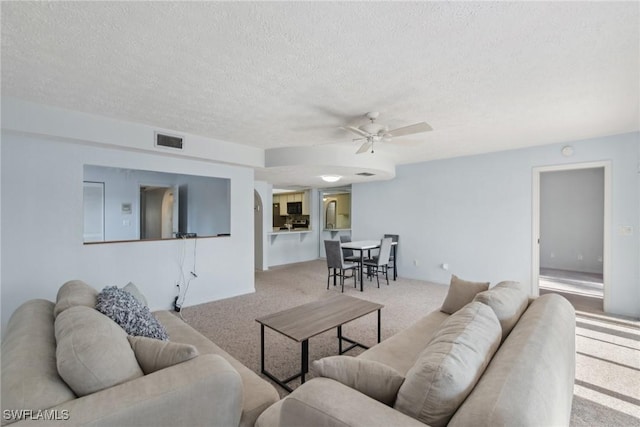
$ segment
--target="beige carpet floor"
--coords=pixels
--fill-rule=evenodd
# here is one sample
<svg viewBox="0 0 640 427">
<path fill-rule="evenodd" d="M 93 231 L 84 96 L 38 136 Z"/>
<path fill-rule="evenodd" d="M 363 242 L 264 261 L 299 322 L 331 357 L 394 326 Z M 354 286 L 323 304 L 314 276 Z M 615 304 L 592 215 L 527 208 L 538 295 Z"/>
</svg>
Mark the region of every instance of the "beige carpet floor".
<svg viewBox="0 0 640 427">
<path fill-rule="evenodd" d="M 640 322 L 579 311 L 577 319 L 576 344 L 576 383 L 571 422 L 571 426 L 640 426 Z M 260 372 L 260 328 L 256 318 L 340 292 L 339 287 L 326 289 L 326 262 L 321 260 L 273 268 L 265 272 L 256 272 L 256 293 L 185 308 L 182 312 L 183 318 L 194 327 L 255 372 Z M 399 278 L 388 286 L 382 280 L 379 290 L 374 282 L 365 281 L 365 289 L 363 293 L 353 288 L 353 280 L 348 280 L 344 293 L 382 304 L 382 339 L 389 337 L 440 306 L 448 290 L 448 286 L 421 281 Z M 281 379 L 295 374 L 300 369 L 300 345 L 266 328 L 266 368 Z M 372 313 L 344 326 L 344 335 L 369 345 L 376 344 L 376 314 Z M 337 354 L 338 348 L 335 331 L 329 331 L 309 340 L 309 357 L 313 360 Z M 356 347 L 347 354 L 355 355 L 362 351 Z M 283 389 L 275 385 L 282 397 L 287 394 Z M 295 381 L 289 384 L 294 388 L 300 383 Z"/>
</svg>

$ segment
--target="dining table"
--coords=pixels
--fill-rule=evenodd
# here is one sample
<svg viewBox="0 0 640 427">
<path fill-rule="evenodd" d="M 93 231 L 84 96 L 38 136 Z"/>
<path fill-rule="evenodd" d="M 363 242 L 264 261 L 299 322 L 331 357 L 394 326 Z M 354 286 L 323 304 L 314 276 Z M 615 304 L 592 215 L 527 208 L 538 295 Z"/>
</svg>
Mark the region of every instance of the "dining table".
<svg viewBox="0 0 640 427">
<path fill-rule="evenodd" d="M 367 251 L 370 255 L 370 251 L 379 248 L 381 244 L 381 240 L 361 240 L 357 241 L 345 242 L 341 244 L 341 249 L 348 249 L 359 252 L 359 269 L 360 291 L 363 292 L 363 272 L 364 252 Z M 392 242 L 392 251 L 394 262 L 397 262 L 396 253 L 397 242 Z M 396 270 L 394 267 L 393 272 L 393 280 L 395 281 L 397 277 Z"/>
</svg>

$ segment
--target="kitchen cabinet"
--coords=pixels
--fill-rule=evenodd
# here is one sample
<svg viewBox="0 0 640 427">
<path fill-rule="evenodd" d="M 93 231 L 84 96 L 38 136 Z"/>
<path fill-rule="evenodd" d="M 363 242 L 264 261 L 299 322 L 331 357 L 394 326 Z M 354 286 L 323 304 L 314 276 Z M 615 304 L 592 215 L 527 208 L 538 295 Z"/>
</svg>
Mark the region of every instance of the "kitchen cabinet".
<svg viewBox="0 0 640 427">
<path fill-rule="evenodd" d="M 310 207 L 309 192 L 306 192 L 302 194 L 302 211 L 303 215 L 310 215 Z"/>
<path fill-rule="evenodd" d="M 274 194 L 272 195 L 273 203 L 280 203 L 280 216 L 287 216 L 287 203 L 298 202 L 302 202 L 302 215 L 310 215 L 310 210 L 309 193 L 307 190 L 306 192 Z"/>
</svg>

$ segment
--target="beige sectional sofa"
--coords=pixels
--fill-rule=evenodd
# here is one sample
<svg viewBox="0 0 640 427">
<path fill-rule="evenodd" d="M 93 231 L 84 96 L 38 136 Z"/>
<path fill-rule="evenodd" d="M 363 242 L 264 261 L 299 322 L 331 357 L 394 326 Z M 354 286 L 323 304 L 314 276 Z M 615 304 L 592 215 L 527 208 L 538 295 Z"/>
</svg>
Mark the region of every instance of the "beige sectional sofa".
<svg viewBox="0 0 640 427">
<path fill-rule="evenodd" d="M 531 299 L 513 282 L 504 282 L 488 290 L 488 284 L 472 284 L 454 279 L 443 307 L 449 314 L 439 310 L 428 314 L 410 327 L 374 346 L 357 357 L 334 356 L 312 363 L 312 372 L 316 377 L 297 388 L 289 395 L 266 410 L 258 419 L 255 427 L 332 426 L 472 426 L 569 426 L 575 374 L 575 311 L 565 298 L 551 294 Z"/>
<path fill-rule="evenodd" d="M 111 319 L 94 309 L 96 291 L 81 282 L 73 281 L 62 286 L 56 302 L 40 299 L 27 301 L 15 311 L 8 323 L 2 342 L 2 424 L 41 425 L 43 420 L 62 425 L 121 426 L 253 426 L 260 413 L 279 399 L 276 389 L 168 310 L 155 312 L 155 316 L 168 332 L 170 342 L 143 338 L 132 339 Z M 88 371 L 84 365 L 88 357 L 100 365 Z M 130 379 L 123 382 L 114 378 L 124 370 Z M 155 350 L 144 350 L 150 342 Z M 87 354 L 76 360 L 76 352 Z M 63 352 L 61 345 L 72 345 Z"/>
</svg>

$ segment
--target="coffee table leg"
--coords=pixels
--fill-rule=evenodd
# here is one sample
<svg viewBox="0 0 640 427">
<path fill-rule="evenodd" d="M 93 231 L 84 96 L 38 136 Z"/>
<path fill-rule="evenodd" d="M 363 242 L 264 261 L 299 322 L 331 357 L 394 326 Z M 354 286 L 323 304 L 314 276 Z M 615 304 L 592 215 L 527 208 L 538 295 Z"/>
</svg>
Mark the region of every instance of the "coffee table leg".
<svg viewBox="0 0 640 427">
<path fill-rule="evenodd" d="M 265 325 L 261 324 L 261 372 L 265 374 L 265 364 L 264 345 L 264 326 Z"/>
<path fill-rule="evenodd" d="M 381 341 L 381 309 L 378 309 L 378 317 L 377 315 L 378 321 L 378 331 L 377 338 L 379 344 Z"/>
<path fill-rule="evenodd" d="M 302 340 L 301 362 L 302 367 L 301 374 L 301 384 L 305 383 L 305 375 L 308 371 L 308 340 L 304 340 L 303 342 Z"/>
<path fill-rule="evenodd" d="M 342 353 L 342 325 L 339 325 L 337 329 L 338 333 L 339 347 L 339 355 L 343 354 Z"/>
</svg>

